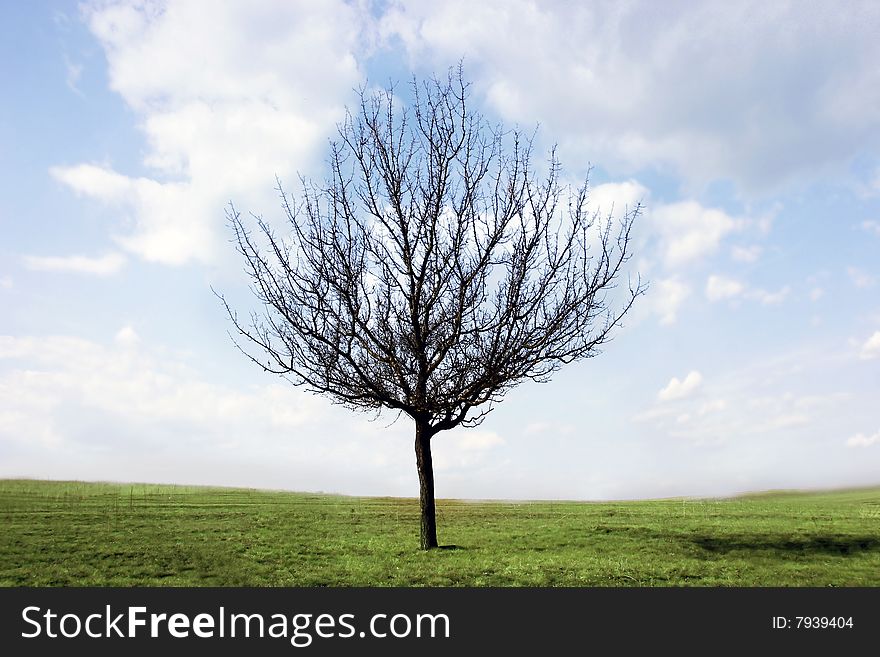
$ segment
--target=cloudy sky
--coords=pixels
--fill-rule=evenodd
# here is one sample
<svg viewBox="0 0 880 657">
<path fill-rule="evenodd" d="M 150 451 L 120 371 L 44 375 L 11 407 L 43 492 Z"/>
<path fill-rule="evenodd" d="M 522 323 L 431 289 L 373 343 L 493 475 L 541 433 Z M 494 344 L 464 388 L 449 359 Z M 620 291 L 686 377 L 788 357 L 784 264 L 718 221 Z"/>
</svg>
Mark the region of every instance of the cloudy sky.
<svg viewBox="0 0 880 657">
<path fill-rule="evenodd" d="M 480 111 L 508 125 L 539 126 L 538 147 L 556 144 L 567 175 L 576 180 L 592 165 L 592 203 L 608 210 L 643 201 L 635 262 L 651 289 L 601 356 L 566 368 L 550 384 L 522 384 L 478 428 L 441 434 L 433 440 L 439 497 L 617 499 L 880 483 L 880 38 L 880 6 L 875 2 L 467 2 L 120 1 L 75 3 L 46 1 L 0 4 L 3 96 L 0 112 L 0 476 L 233 485 L 413 497 L 418 491 L 410 423 L 352 414 L 255 369 L 232 346 L 212 285 L 247 307 L 249 297 L 223 212 L 227 202 L 268 217 L 281 216 L 273 178 L 323 177 L 327 145 L 356 87 L 441 73 L 462 58 Z"/>
</svg>

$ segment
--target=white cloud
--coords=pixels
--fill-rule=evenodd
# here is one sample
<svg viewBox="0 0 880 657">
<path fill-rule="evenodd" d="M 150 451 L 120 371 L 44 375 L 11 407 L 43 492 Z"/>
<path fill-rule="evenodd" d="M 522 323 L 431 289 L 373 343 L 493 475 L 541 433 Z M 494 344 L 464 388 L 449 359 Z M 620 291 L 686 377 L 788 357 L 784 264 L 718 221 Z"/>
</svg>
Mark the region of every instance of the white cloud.
<svg viewBox="0 0 880 657">
<path fill-rule="evenodd" d="M 64 57 L 64 61 L 66 73 L 65 82 L 69 89 L 78 95 L 82 96 L 82 91 L 77 87 L 82 74 L 83 68 L 82 64 L 76 63 L 70 60 L 70 59 L 65 53 Z"/>
<path fill-rule="evenodd" d="M 728 402 L 724 399 L 715 399 L 704 403 L 700 406 L 699 415 L 705 415 L 720 412 L 726 410 L 728 407 Z"/>
<path fill-rule="evenodd" d="M 870 274 L 856 267 L 851 266 L 847 268 L 847 272 L 851 280 L 856 287 L 863 289 L 873 287 L 876 282 L 876 278 Z"/>
<path fill-rule="evenodd" d="M 867 232 L 880 237 L 880 221 L 866 220 L 861 223 L 861 228 Z"/>
<path fill-rule="evenodd" d="M 816 302 L 824 296 L 824 289 L 820 287 L 813 287 L 810 292 L 809 296 L 811 301 Z"/>
<path fill-rule="evenodd" d="M 811 363 L 807 371 L 804 366 L 806 351 L 769 359 L 759 364 L 754 363 L 741 370 L 719 374 L 705 390 L 701 381 L 699 394 L 677 399 L 674 404 L 660 399 L 652 406 L 634 417 L 635 421 L 652 425 L 652 435 L 686 439 L 696 445 L 740 444 L 758 436 L 775 436 L 782 440 L 812 434 L 818 437 L 828 434 L 829 430 L 839 425 L 841 417 L 860 418 L 865 415 L 864 404 L 871 397 L 872 391 L 856 395 L 841 391 L 814 389 L 814 385 L 822 386 L 835 375 L 829 375 L 831 358 Z M 807 393 L 781 392 L 784 386 L 799 386 L 807 381 Z M 679 381 L 672 391 L 681 391 L 683 381 Z"/>
<path fill-rule="evenodd" d="M 651 227 L 659 235 L 664 263 L 668 268 L 673 269 L 698 261 L 716 251 L 722 239 L 731 232 L 745 225 L 743 220 L 734 218 L 719 209 L 707 208 L 692 200 L 660 205 L 652 210 L 650 214 Z"/>
<path fill-rule="evenodd" d="M 741 282 L 718 275 L 710 275 L 707 281 L 706 290 L 706 297 L 711 301 L 715 301 L 737 297 L 743 293 L 745 287 Z"/>
<path fill-rule="evenodd" d="M 660 405 L 656 405 L 651 408 L 641 412 L 633 416 L 633 421 L 641 423 L 661 423 L 676 415 L 676 410 L 670 406 Z"/>
<path fill-rule="evenodd" d="M 702 381 L 702 375 L 697 371 L 690 371 L 682 381 L 676 377 L 672 377 L 666 387 L 658 392 L 658 399 L 662 401 L 669 401 L 683 398 L 688 396 L 698 388 Z"/>
<path fill-rule="evenodd" d="M 0 444 L 17 445 L 10 453 L 21 458 L 0 464 L 1 476 L 36 476 L 106 478 L 192 482 L 218 480 L 264 485 L 285 480 L 274 464 L 282 463 L 305 480 L 287 479 L 287 486 L 303 487 L 313 477 L 314 489 L 322 488 L 319 473 L 327 470 L 350 474 L 372 454 L 385 453 L 400 433 L 386 430 L 377 440 L 364 440 L 364 430 L 355 423 L 341 424 L 326 421 L 325 403 L 287 384 L 233 387 L 207 380 L 171 353 L 138 345 L 134 329 L 125 326 L 110 345 L 67 336 L 33 337 L 0 336 Z M 257 476 L 241 477 L 248 464 L 259 464 Z"/>
<path fill-rule="evenodd" d="M 471 431 L 462 432 L 458 441 L 458 447 L 463 450 L 470 451 L 480 451 L 489 449 L 496 446 L 503 445 L 505 442 L 497 433 L 489 431 Z"/>
<path fill-rule="evenodd" d="M 760 245 L 752 245 L 748 246 L 734 246 L 731 250 L 731 257 L 735 260 L 740 262 L 751 263 L 757 261 L 763 250 Z"/>
<path fill-rule="evenodd" d="M 880 429 L 877 432 L 869 436 L 859 433 L 849 438 L 846 443 L 848 447 L 852 448 L 863 447 L 869 447 L 876 444 L 880 444 Z"/>
<path fill-rule="evenodd" d="M 65 256 L 23 256 L 25 267 L 33 271 L 66 272 L 90 274 L 106 276 L 119 272 L 126 262 L 125 257 L 118 253 L 111 253 L 98 257 L 91 257 L 79 255 Z"/>
<path fill-rule="evenodd" d="M 626 209 L 633 209 L 638 203 L 644 203 L 649 195 L 649 190 L 636 180 L 629 180 L 621 183 L 604 183 L 590 188 L 589 193 L 590 207 L 595 211 L 599 211 L 601 215 L 608 215 L 613 211 L 615 216 L 621 216 Z"/>
<path fill-rule="evenodd" d="M 707 298 L 713 302 L 741 297 L 758 301 L 764 305 L 777 305 L 786 299 L 791 289 L 785 285 L 774 293 L 760 288 L 749 288 L 740 281 L 719 275 L 710 275 L 707 281 L 705 293 Z"/>
<path fill-rule="evenodd" d="M 140 337 L 132 326 L 126 325 L 118 331 L 114 337 L 115 342 L 119 345 L 125 347 L 136 347 L 140 341 Z"/>
<path fill-rule="evenodd" d="M 866 360 L 880 357 L 880 331 L 875 331 L 866 341 L 862 346 L 860 354 L 860 358 Z"/>
<path fill-rule="evenodd" d="M 13 279 L 9 276 L 0 277 L 0 288 L 5 289 L 10 289 L 14 286 Z"/>
<path fill-rule="evenodd" d="M 773 292 L 758 288 L 751 290 L 747 293 L 747 297 L 758 301 L 764 305 L 776 305 L 782 303 L 788 296 L 790 292 L 790 286 L 784 286 Z"/>
<path fill-rule="evenodd" d="M 242 422 L 267 418 L 270 424 L 290 428 L 303 424 L 311 415 L 310 397 L 296 390 L 275 384 L 255 393 L 248 393 L 201 381 L 196 374 L 177 362 L 157 357 L 148 350 L 117 350 L 91 341 L 67 336 L 35 337 L 17 337 L 0 335 L 0 359 L 24 359 L 28 364 L 26 369 L 9 371 L 3 383 L 10 388 L 19 385 L 19 399 L 31 396 L 56 407 L 69 403 L 125 417 L 132 425 L 159 421 L 188 422 L 214 428 L 225 422 Z M 114 340 L 118 346 L 132 346 L 140 340 L 133 328 L 127 325 L 117 333 Z"/>
<path fill-rule="evenodd" d="M 874 3 L 860 3 L 857 10 L 844 12 L 818 11 L 801 3 L 687 3 L 670 7 L 647 0 L 623 3 L 576 3 L 500 0 L 475 3 L 465 0 L 441 2 L 396 2 L 382 18 L 381 31 L 388 38 L 401 38 L 414 65 L 444 66 L 463 56 L 470 69 L 478 73 L 478 86 L 504 118 L 530 125 L 539 120 L 551 134 L 567 134 L 566 141 L 580 148 L 589 147 L 592 159 L 606 165 L 634 168 L 655 165 L 670 166 L 696 182 L 729 177 L 746 186 L 763 188 L 799 175 L 816 176 L 830 166 L 847 161 L 867 143 L 877 145 L 878 115 L 872 110 L 880 104 L 880 71 L 870 63 L 880 60 L 880 45 L 876 38 L 880 9 Z M 558 89 L 566 89 L 565 102 L 559 102 Z"/>
<path fill-rule="evenodd" d="M 0 449 L 11 458 L 0 459 L 0 476 L 27 476 L 260 486 L 305 490 L 340 491 L 355 494 L 411 495 L 418 489 L 412 449 L 412 424 L 404 419 L 390 425 L 384 421 L 371 422 L 286 383 L 229 384 L 208 378 L 190 364 L 189 358 L 149 344 L 128 324 L 106 343 L 67 336 L 40 337 L 0 335 Z M 443 484 L 466 485 L 469 475 L 497 461 L 493 452 L 506 444 L 502 436 L 492 430 L 475 429 L 444 432 L 434 440 L 435 467 L 446 474 Z"/>
<path fill-rule="evenodd" d="M 864 199 L 869 199 L 880 194 L 880 166 L 876 166 L 854 185 L 855 191 Z"/>
<path fill-rule="evenodd" d="M 806 414 L 800 413 L 786 413 L 774 417 L 767 423 L 767 428 L 772 429 L 784 429 L 792 427 L 801 426 L 809 423 L 809 418 Z"/>
<path fill-rule="evenodd" d="M 471 429 L 447 434 L 441 434 L 436 440 L 432 441 L 433 461 L 436 470 L 441 471 L 448 474 L 451 470 L 471 471 L 482 466 L 490 460 L 489 452 L 496 447 L 506 444 L 504 439 L 495 432 Z"/>
<path fill-rule="evenodd" d="M 82 195 L 95 197 L 107 202 L 118 203 L 125 201 L 127 196 L 136 192 L 136 182 L 127 177 L 97 165 L 84 164 L 67 167 L 51 167 L 49 171 L 54 178 L 67 185 L 78 193 Z M 142 180 L 143 184 L 147 184 L 148 180 Z"/>
<path fill-rule="evenodd" d="M 553 425 L 548 422 L 535 422 L 533 423 L 528 423 L 523 430 L 524 435 L 531 436 L 543 434 L 552 430 Z"/>
<path fill-rule="evenodd" d="M 666 279 L 661 279 L 651 283 L 648 294 L 651 301 L 653 311 L 660 316 L 660 324 L 665 325 L 671 325 L 675 323 L 680 306 L 690 295 L 690 287 L 676 276 Z"/>
<path fill-rule="evenodd" d="M 243 3 L 217 3 L 207 12 L 203 2 L 188 0 L 165 4 L 119 1 L 87 3 L 83 12 L 89 27 L 104 49 L 109 66 L 110 85 L 138 115 L 147 141 L 145 163 L 155 175 L 131 177 L 106 167 L 84 164 L 52 168 L 53 175 L 76 191 L 122 209 L 132 229 L 117 238 L 123 247 L 146 260 L 168 264 L 213 260 L 228 250 L 224 208 L 231 198 L 239 207 L 268 215 L 279 211 L 273 176 L 290 182 L 300 170 L 307 174 L 321 147 L 342 114 L 342 106 L 360 77 L 354 53 L 362 38 L 362 15 L 359 7 L 339 1 L 316 3 L 259 1 Z"/>
<path fill-rule="evenodd" d="M 223 216 L 222 203 L 217 199 L 214 209 L 209 208 L 204 197 L 188 183 L 160 182 L 146 177 L 130 178 L 96 165 L 81 164 L 71 167 L 54 167 L 50 170 L 53 176 L 80 194 L 95 198 L 114 208 L 119 208 L 132 217 L 135 225 L 134 232 L 116 238 L 117 242 L 126 249 L 148 261 L 179 265 L 193 259 L 208 261 L 218 254 L 219 235 L 215 234 L 217 218 Z"/>
</svg>

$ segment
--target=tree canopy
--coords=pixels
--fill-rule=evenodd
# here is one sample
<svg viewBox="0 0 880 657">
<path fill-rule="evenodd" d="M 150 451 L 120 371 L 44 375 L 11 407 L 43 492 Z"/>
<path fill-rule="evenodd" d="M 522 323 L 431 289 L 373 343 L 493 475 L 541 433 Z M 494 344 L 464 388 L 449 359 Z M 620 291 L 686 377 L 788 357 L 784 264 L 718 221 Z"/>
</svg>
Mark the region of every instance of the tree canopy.
<svg viewBox="0 0 880 657">
<path fill-rule="evenodd" d="M 358 411 L 388 409 L 410 415 L 416 423 L 416 446 L 425 512 L 423 460 L 430 466 L 430 439 L 440 431 L 479 424 L 510 389 L 525 380 L 546 381 L 564 364 L 596 355 L 644 289 L 640 280 L 631 281 L 622 295 L 613 294 L 630 256 L 631 231 L 640 207 L 629 208 L 617 219 L 589 208 L 589 181 L 574 187 L 563 184 L 555 149 L 540 168 L 534 162 L 533 135 L 491 124 L 470 106 L 469 89 L 459 66 L 442 79 L 413 80 L 411 98 L 403 102 L 391 87 L 375 93 L 360 90 L 358 107 L 347 113 L 329 147 L 328 177 L 321 183 L 302 178 L 303 192 L 296 202 L 278 186 L 290 233 L 281 237 L 259 216 L 249 223 L 230 205 L 229 218 L 254 291 L 264 311 L 244 321 L 226 304 L 236 329 L 240 348 L 261 367 Z M 423 548 L 436 545 L 436 536 L 423 536 Z M 433 516 L 433 476 L 430 472 L 430 509 Z"/>
</svg>

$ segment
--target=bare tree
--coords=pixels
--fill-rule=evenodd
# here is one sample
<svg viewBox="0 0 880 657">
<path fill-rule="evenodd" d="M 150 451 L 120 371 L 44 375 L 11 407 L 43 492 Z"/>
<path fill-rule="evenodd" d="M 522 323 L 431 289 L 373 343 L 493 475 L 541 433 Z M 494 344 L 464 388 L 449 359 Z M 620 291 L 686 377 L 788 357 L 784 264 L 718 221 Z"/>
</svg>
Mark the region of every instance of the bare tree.
<svg viewBox="0 0 880 657">
<path fill-rule="evenodd" d="M 243 322 L 223 299 L 240 338 L 235 342 L 258 366 L 352 409 L 402 412 L 414 419 L 416 462 L 420 484 L 421 548 L 437 547 L 431 439 L 444 430 L 478 425 L 511 388 L 525 380 L 545 381 L 564 364 L 594 356 L 644 289 L 640 281 L 632 282 L 621 300 L 609 295 L 630 256 L 630 232 L 639 207 L 628 210 L 618 221 L 588 210 L 588 182 L 575 189 L 562 185 L 555 150 L 540 176 L 532 161 L 532 136 L 491 125 L 468 105 L 468 87 L 458 66 L 444 78 L 412 83 L 412 98 L 404 105 L 395 96 L 393 87 L 377 93 L 360 92 L 360 104 L 338 128 L 338 139 L 330 143 L 328 179 L 321 185 L 303 179 L 304 191 L 297 205 L 278 187 L 290 226 L 289 238 L 279 237 L 265 221 L 254 216 L 256 230 L 250 230 L 232 205 L 228 214 L 255 293 L 264 310 Z"/>
</svg>

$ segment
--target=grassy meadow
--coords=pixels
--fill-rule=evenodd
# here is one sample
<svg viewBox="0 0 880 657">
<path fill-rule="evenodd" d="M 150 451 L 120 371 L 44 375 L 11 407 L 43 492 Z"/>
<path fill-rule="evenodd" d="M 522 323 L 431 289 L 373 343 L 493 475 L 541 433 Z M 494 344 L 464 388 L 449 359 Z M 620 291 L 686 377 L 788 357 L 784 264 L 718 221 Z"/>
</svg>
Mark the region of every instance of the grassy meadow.
<svg viewBox="0 0 880 657">
<path fill-rule="evenodd" d="M 771 493 L 723 499 L 589 503 L 438 500 L 438 535 L 441 543 L 455 547 L 422 553 L 418 548 L 418 501 L 413 499 L 365 498 L 251 490 L 154 485 L 0 480 L 0 586 L 183 586 L 880 586 L 880 488 L 814 493 Z"/>
</svg>

